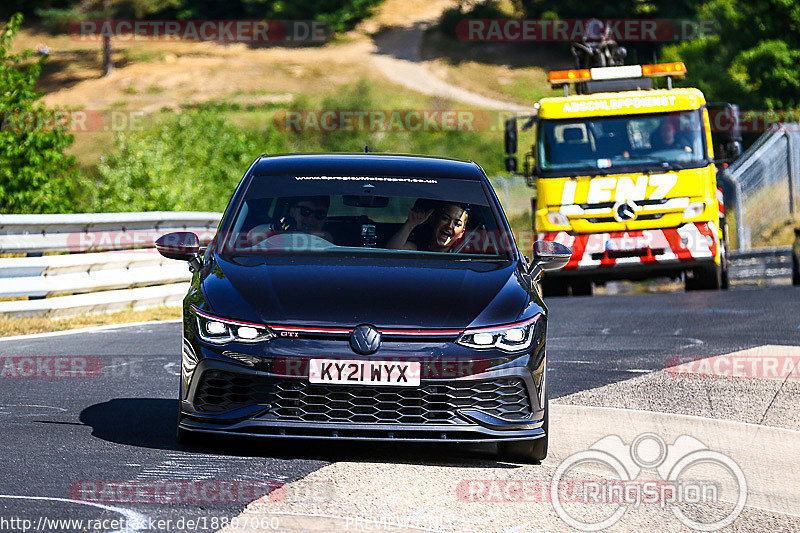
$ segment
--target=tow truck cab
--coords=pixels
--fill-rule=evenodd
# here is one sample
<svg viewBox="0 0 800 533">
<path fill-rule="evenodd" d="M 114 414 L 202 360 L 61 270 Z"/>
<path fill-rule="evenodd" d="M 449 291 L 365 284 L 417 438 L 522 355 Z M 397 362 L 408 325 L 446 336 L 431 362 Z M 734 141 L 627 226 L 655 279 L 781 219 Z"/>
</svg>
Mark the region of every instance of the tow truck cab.
<svg viewBox="0 0 800 533">
<path fill-rule="evenodd" d="M 717 187 L 714 148 L 706 102 L 703 94 L 695 88 L 672 88 L 671 79 L 685 75 L 684 63 L 666 63 L 550 72 L 550 83 L 565 86 L 565 96 L 545 98 L 537 102 L 537 115 L 510 119 L 506 124 L 506 168 L 516 172 L 517 121 L 525 120 L 523 129 L 534 128 L 535 142 L 525 156 L 523 173 L 536 191 L 533 220 L 538 239 L 555 241 L 571 247 L 574 253 L 565 269 L 542 280 L 543 291 L 549 295 L 591 294 L 592 283 L 615 279 L 642 279 L 656 276 L 685 277 L 687 290 L 727 288 L 726 233 L 722 199 Z M 653 78 L 667 76 L 667 89 L 653 89 Z M 590 94 L 569 95 L 570 84 Z M 604 92 L 590 92 L 592 84 Z"/>
</svg>

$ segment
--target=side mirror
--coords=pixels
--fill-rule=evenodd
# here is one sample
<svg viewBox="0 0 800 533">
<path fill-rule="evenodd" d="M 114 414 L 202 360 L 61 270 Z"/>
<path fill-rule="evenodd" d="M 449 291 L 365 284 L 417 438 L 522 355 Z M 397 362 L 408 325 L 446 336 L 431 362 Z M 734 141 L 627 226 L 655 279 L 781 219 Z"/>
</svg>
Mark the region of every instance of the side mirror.
<svg viewBox="0 0 800 533">
<path fill-rule="evenodd" d="M 572 255 L 572 250 L 568 247 L 556 242 L 548 241 L 536 241 L 533 245 L 533 258 L 531 264 L 530 271 L 532 278 L 538 279 L 544 270 L 555 270 L 564 267 L 569 261 Z"/>
<path fill-rule="evenodd" d="M 199 257 L 200 249 L 200 245 L 199 240 L 196 234 L 191 232 L 174 232 L 163 235 L 156 240 L 155 245 L 159 253 L 166 258 L 187 261 L 190 263 L 190 269 L 195 272 L 201 265 Z"/>
</svg>

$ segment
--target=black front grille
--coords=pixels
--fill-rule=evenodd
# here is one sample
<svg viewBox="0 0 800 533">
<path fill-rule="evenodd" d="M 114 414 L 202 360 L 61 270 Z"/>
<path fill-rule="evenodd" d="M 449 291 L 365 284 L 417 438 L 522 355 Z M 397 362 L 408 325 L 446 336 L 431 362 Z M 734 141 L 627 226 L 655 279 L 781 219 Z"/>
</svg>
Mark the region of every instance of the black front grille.
<svg viewBox="0 0 800 533">
<path fill-rule="evenodd" d="M 368 386 L 312 385 L 304 381 L 275 379 L 208 369 L 202 376 L 193 402 L 199 411 L 218 413 L 250 405 L 269 405 L 269 414 L 282 421 L 421 424 L 426 423 L 452 423 L 456 418 L 456 409 L 477 409 L 491 415 L 514 421 L 528 420 L 532 413 L 524 381 L 518 378 L 439 384 L 425 384 L 419 387 L 376 387 Z"/>
</svg>

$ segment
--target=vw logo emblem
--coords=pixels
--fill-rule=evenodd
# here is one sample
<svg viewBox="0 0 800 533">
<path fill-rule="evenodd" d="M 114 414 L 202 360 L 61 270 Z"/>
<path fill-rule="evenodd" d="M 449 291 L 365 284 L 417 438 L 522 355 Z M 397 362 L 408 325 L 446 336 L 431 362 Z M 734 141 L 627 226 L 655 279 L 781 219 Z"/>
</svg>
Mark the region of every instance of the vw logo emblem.
<svg viewBox="0 0 800 533">
<path fill-rule="evenodd" d="M 634 219 L 636 216 L 636 209 L 638 206 L 632 201 L 628 200 L 623 202 L 618 202 L 613 206 L 614 213 L 614 217 L 617 221 L 622 222 Z"/>
<path fill-rule="evenodd" d="M 350 345 L 354 352 L 363 355 L 368 355 L 376 352 L 379 348 L 381 344 L 381 335 L 379 331 L 371 325 L 363 324 L 356 327 L 350 335 Z"/>
</svg>

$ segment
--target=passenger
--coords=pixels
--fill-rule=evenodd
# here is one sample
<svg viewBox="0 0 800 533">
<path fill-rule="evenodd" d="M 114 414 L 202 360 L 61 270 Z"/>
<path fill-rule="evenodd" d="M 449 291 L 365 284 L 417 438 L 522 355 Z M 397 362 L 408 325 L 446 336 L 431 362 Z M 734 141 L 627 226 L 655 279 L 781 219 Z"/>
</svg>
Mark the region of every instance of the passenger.
<svg viewBox="0 0 800 533">
<path fill-rule="evenodd" d="M 424 208 L 419 200 L 413 208 L 408 208 L 409 215 L 407 220 L 396 234 L 387 242 L 387 248 L 439 252 L 452 252 L 463 236 L 467 224 L 468 213 L 465 207 L 455 203 L 443 203 L 433 208 Z"/>
</svg>

